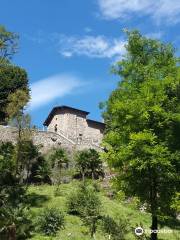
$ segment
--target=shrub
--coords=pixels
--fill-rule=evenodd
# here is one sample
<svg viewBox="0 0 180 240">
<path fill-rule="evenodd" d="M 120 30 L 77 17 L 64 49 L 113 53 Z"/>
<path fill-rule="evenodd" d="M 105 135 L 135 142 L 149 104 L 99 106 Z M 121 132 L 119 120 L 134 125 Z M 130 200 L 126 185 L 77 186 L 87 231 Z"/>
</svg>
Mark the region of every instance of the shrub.
<svg viewBox="0 0 180 240">
<path fill-rule="evenodd" d="M 92 179 L 96 179 L 104 175 L 103 170 L 102 162 L 100 158 L 99 154 L 96 150 L 92 149 L 84 149 L 86 150 L 78 151 L 75 157 L 76 165 L 77 170 L 80 172 L 83 182 L 85 180 L 85 176 L 91 176 Z"/>
<path fill-rule="evenodd" d="M 70 194 L 68 198 L 67 203 L 68 212 L 71 214 L 80 215 L 80 216 L 85 215 L 88 210 L 94 211 L 92 210 L 97 208 L 96 207 L 101 205 L 99 198 L 93 186 L 89 185 L 88 186 L 86 182 L 85 184 L 81 184 L 77 190 L 74 193 Z"/>
<path fill-rule="evenodd" d="M 56 208 L 48 208 L 43 211 L 38 219 L 38 223 L 40 231 L 47 235 L 55 235 L 57 231 L 64 227 L 64 215 Z"/>
<path fill-rule="evenodd" d="M 1 207 L 0 212 L 0 239 L 10 239 L 10 236 L 14 235 L 13 236 L 18 240 L 22 240 L 27 239 L 31 237 L 31 232 L 33 228 L 33 225 L 31 219 L 32 217 L 30 213 L 29 209 L 23 206 L 18 206 L 15 208 L 11 206 L 11 207 L 6 205 L 6 207 Z"/>
<path fill-rule="evenodd" d="M 117 221 L 115 221 L 112 217 L 108 216 L 103 216 L 101 220 L 102 222 L 102 229 L 104 233 L 109 235 L 110 236 L 112 240 L 123 240 L 125 239 L 125 235 L 127 231 L 127 221 L 120 218 L 119 217 Z"/>
<path fill-rule="evenodd" d="M 86 226 L 88 226 L 91 236 L 93 236 L 96 231 L 96 227 L 98 219 L 100 218 L 100 214 L 101 204 L 99 197 L 93 187 L 85 184 L 83 184 L 77 190 L 74 194 L 70 195 L 70 196 L 67 203 L 69 213 L 79 215 Z"/>
</svg>

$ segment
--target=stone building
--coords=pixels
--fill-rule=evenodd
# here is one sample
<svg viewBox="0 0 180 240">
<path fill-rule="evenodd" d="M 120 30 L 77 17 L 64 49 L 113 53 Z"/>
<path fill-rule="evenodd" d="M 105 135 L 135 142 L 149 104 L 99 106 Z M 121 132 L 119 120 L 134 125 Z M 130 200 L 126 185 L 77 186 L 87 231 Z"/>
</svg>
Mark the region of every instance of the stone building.
<svg viewBox="0 0 180 240">
<path fill-rule="evenodd" d="M 54 107 L 48 116 L 43 125 L 47 128 L 47 132 L 50 132 L 55 133 L 64 137 L 75 144 L 76 145 L 78 149 L 85 148 L 100 148 L 100 144 L 102 140 L 105 127 L 105 124 L 101 122 L 92 120 L 87 118 L 87 116 L 89 112 L 74 108 L 67 106 L 56 106 L 58 107 Z"/>
<path fill-rule="evenodd" d="M 41 152 L 47 152 L 51 149 L 61 147 L 66 149 L 72 152 L 77 150 L 81 150 L 87 148 L 93 148 L 99 151 L 101 148 L 100 144 L 102 140 L 103 134 L 105 127 L 104 123 L 88 119 L 87 118 L 88 112 L 74 108 L 66 106 L 61 106 L 57 107 L 54 107 L 43 124 L 48 128 L 44 131 L 36 129 L 32 129 L 32 137 L 34 144 L 40 146 Z M 18 129 L 14 127 L 0 125 L 0 142 L 7 142 L 9 141 L 15 144 L 18 138 Z"/>
</svg>

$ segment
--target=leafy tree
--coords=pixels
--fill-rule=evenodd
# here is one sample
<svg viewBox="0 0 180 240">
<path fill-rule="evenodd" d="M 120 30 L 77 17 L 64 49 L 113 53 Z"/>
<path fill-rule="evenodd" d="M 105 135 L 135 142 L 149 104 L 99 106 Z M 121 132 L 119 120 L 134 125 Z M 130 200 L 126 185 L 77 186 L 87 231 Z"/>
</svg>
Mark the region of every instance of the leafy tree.
<svg viewBox="0 0 180 240">
<path fill-rule="evenodd" d="M 28 83 L 27 74 L 25 70 L 19 67 L 12 65 L 10 61 L 12 57 L 16 52 L 18 43 L 18 38 L 17 34 L 8 31 L 2 26 L 0 26 L 0 103 L 1 107 L 0 112 L 0 124 L 8 123 L 7 122 L 7 120 L 8 116 L 6 110 L 7 106 L 9 102 L 9 98 L 8 100 L 9 95 L 13 94 L 18 90 L 23 90 L 26 94 L 28 96 L 24 104 L 25 106 L 29 99 L 29 90 Z M 15 107 L 17 108 L 17 106 L 13 105 Z M 20 94 L 20 92 L 16 94 Z"/>
<path fill-rule="evenodd" d="M 27 74 L 24 69 L 21 68 L 16 66 L 10 65 L 6 65 L 4 66 L 0 66 L 0 103 L 1 107 L 0 112 L 0 123 L 2 124 L 7 123 L 7 120 L 12 116 L 8 116 L 7 110 L 8 104 L 10 104 L 11 100 L 15 100 L 15 95 L 14 95 L 16 92 L 16 101 L 15 101 L 10 105 L 17 108 L 20 104 L 20 110 L 22 107 L 21 99 L 22 100 L 24 105 L 29 101 L 29 90 L 28 83 Z M 23 98 L 23 96 L 22 92 L 17 92 L 17 90 L 21 90 L 23 91 L 25 96 Z M 20 98 L 18 100 L 18 94 L 20 94 Z M 14 104 L 12 104 L 18 102 L 17 106 Z M 10 106 L 9 105 L 9 110 L 10 108 Z"/>
<path fill-rule="evenodd" d="M 61 148 L 58 149 L 57 149 L 51 154 L 50 158 L 51 164 L 53 171 L 53 179 L 57 181 L 59 185 L 60 182 L 61 184 L 62 176 L 62 171 L 63 169 L 68 167 L 68 164 L 69 160 L 67 154 L 65 150 Z"/>
<path fill-rule="evenodd" d="M 0 65 L 8 63 L 8 62 L 16 52 L 17 51 L 18 41 L 18 35 L 14 33 L 7 31 L 5 27 L 1 26 L 0 27 Z"/>
<path fill-rule="evenodd" d="M 101 160 L 99 154 L 96 150 L 92 149 L 84 149 L 86 150 L 78 151 L 75 157 L 76 165 L 81 174 L 83 182 L 85 179 L 85 175 L 87 175 L 90 173 L 93 180 L 95 177 L 96 176 L 103 175 L 102 161 Z"/>
<path fill-rule="evenodd" d="M 38 219 L 38 224 L 41 232 L 42 231 L 44 234 L 49 235 L 54 235 L 58 232 L 57 231 L 63 228 L 65 222 L 63 213 L 60 212 L 59 209 L 55 208 L 47 208 L 41 213 Z"/>
<path fill-rule="evenodd" d="M 96 175 L 100 175 L 101 174 L 102 176 L 103 171 L 102 166 L 102 162 L 100 158 L 99 154 L 96 150 L 92 149 L 89 149 L 88 160 L 88 168 L 91 172 L 92 179 L 94 179 Z"/>
<path fill-rule="evenodd" d="M 108 234 L 109 238 L 109 239 L 116 240 L 123 240 L 125 239 L 125 235 L 127 232 L 127 227 L 128 223 L 127 220 L 124 220 L 120 218 L 117 218 L 119 219 L 115 221 L 112 217 L 108 216 L 103 216 L 101 220 L 102 224 L 102 229 L 104 233 Z"/>
<path fill-rule="evenodd" d="M 180 146 L 179 136 L 180 132 L 180 70 L 178 64 L 178 60 L 175 56 L 173 47 L 169 44 L 165 44 L 142 36 L 138 31 L 127 32 L 128 40 L 126 47 L 126 54 L 123 59 L 115 65 L 112 71 L 121 77 L 118 87 L 113 91 L 105 105 L 106 107 L 104 115 L 106 126 L 106 133 L 104 139 L 104 147 L 107 149 L 103 156 L 118 173 L 117 179 L 119 183 L 119 187 L 129 196 L 138 196 L 142 202 L 148 203 L 152 218 L 152 222 L 151 229 L 155 231 L 158 227 L 158 215 L 166 214 L 170 214 L 170 203 L 178 188 L 179 176 L 178 178 L 179 168 Z M 151 233 L 151 240 L 157 240 L 157 233 Z"/>
<path fill-rule="evenodd" d="M 98 220 L 101 218 L 101 202 L 97 193 L 94 189 L 94 188 L 90 186 L 85 183 L 83 183 L 76 191 L 69 196 L 67 203 L 69 213 L 74 214 L 80 215 L 81 218 L 85 225 L 88 226 L 91 237 L 93 237 L 96 231 L 97 227 Z"/>
<path fill-rule="evenodd" d="M 87 150 L 83 150 L 78 152 L 77 153 L 75 157 L 76 165 L 76 166 L 80 172 L 82 177 L 83 183 L 85 179 L 85 175 L 87 171 L 88 167 L 88 161 L 89 155 Z"/>
<path fill-rule="evenodd" d="M 10 143 L 4 143 L 0 145 L 0 238 L 5 239 L 10 239 L 14 240 L 16 239 L 20 240 L 21 239 L 25 239 L 25 236 L 29 236 L 31 230 L 31 226 L 29 216 L 25 214 L 27 213 L 27 209 L 25 210 L 24 202 L 26 193 L 26 189 L 21 183 L 20 177 L 16 173 L 16 162 L 14 156 L 16 151 L 15 147 Z"/>
<path fill-rule="evenodd" d="M 50 174 L 51 176 L 51 169 L 48 162 L 43 155 L 39 154 L 39 155 L 32 164 L 30 171 L 29 182 L 34 183 L 51 183 Z"/>
</svg>

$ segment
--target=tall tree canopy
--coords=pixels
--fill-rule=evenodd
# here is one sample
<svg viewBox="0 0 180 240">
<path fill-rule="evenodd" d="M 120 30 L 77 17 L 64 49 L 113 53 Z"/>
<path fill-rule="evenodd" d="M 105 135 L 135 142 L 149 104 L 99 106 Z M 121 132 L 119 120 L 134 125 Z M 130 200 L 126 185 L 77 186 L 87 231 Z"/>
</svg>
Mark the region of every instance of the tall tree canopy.
<svg viewBox="0 0 180 240">
<path fill-rule="evenodd" d="M 127 32 L 128 40 L 126 47 L 126 53 L 122 61 L 118 62 L 113 69 L 114 73 L 118 74 L 121 78 L 117 88 L 113 91 L 105 105 L 104 117 L 107 129 L 104 139 L 104 145 L 106 149 L 104 156 L 112 167 L 118 172 L 117 180 L 121 189 L 128 195 L 138 196 L 142 202 L 147 202 L 152 216 L 152 230 L 157 229 L 157 221 L 158 215 L 165 214 L 170 214 L 170 203 L 174 195 L 178 189 L 178 181 L 180 150 L 180 70 L 178 64 L 179 60 L 175 55 L 174 48 L 169 44 L 164 44 L 159 41 L 147 38 L 143 36 L 137 31 Z M 151 239 L 157 239 L 157 233 L 151 233 Z"/>
<path fill-rule="evenodd" d="M 15 33 L 14 33 L 7 31 L 5 27 L 0 25 L 0 65 L 3 64 L 8 63 L 9 61 L 17 50 L 18 44 L 18 35 Z"/>
<path fill-rule="evenodd" d="M 26 102 L 22 102 L 25 106 L 29 99 L 29 94 L 28 79 L 27 74 L 25 70 L 17 66 L 14 66 L 10 61 L 17 48 L 17 41 L 18 37 L 17 35 L 6 30 L 4 27 L 0 26 L 0 124 L 5 123 L 7 122 L 7 118 L 9 117 L 7 113 L 7 106 L 9 105 L 11 97 L 10 96 L 11 94 L 15 94 L 18 90 L 22 90 L 26 96 Z M 17 104 L 23 106 L 21 105 L 23 104 L 19 103 Z"/>
</svg>

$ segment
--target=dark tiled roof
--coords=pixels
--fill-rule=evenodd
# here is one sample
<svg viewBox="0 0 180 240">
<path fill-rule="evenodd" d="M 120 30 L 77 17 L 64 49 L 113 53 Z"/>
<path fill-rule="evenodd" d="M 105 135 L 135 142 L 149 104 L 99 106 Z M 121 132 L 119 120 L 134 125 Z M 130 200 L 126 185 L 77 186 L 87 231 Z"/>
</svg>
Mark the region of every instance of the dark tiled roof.
<svg viewBox="0 0 180 240">
<path fill-rule="evenodd" d="M 43 124 L 44 126 L 48 126 L 51 120 L 57 111 L 58 110 L 70 110 L 75 112 L 84 113 L 86 115 L 90 114 L 89 113 L 89 112 L 82 110 L 67 106 L 63 106 L 65 105 L 61 106 L 57 106 L 53 108 L 46 119 Z"/>
<path fill-rule="evenodd" d="M 93 120 L 89 119 L 87 119 L 87 123 L 94 124 L 101 126 L 105 128 L 105 123 Z"/>
</svg>

